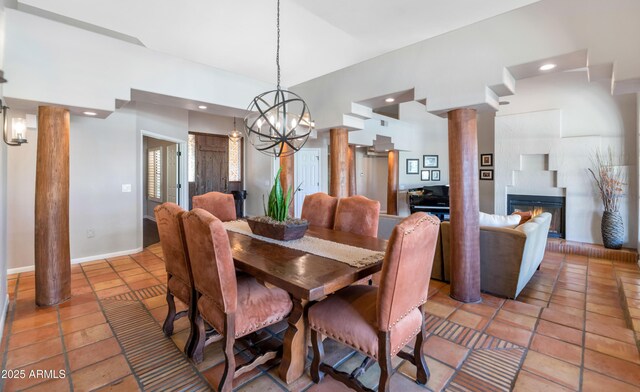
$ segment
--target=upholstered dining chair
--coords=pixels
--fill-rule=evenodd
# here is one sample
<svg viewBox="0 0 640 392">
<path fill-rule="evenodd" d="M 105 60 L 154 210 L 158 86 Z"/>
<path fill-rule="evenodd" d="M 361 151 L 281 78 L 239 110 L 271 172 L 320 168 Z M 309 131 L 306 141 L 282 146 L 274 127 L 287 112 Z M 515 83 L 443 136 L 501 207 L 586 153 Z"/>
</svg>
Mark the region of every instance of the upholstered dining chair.
<svg viewBox="0 0 640 392">
<path fill-rule="evenodd" d="M 369 199 L 359 195 L 339 199 L 337 204 L 334 225 L 334 230 L 343 231 L 366 236 L 377 237 L 380 208 L 379 201 Z"/>
<path fill-rule="evenodd" d="M 210 192 L 198 196 L 194 196 L 192 200 L 193 208 L 202 208 L 215 216 L 223 222 L 232 221 L 237 219 L 236 214 L 235 203 L 233 195 L 219 192 Z"/>
<path fill-rule="evenodd" d="M 305 196 L 301 213 L 301 218 L 307 220 L 311 226 L 312 225 L 330 229 L 334 228 L 334 219 L 338 200 L 339 199 L 322 192 L 318 192 L 313 194 Z"/>
<path fill-rule="evenodd" d="M 223 374 L 218 387 L 218 391 L 231 391 L 234 378 L 276 357 L 276 350 L 257 357 L 247 365 L 236 369 L 234 351 L 235 340 L 278 322 L 285 318 L 291 312 L 292 303 L 287 292 L 279 288 L 268 288 L 261 284 L 254 278 L 246 274 L 236 274 L 233 261 L 228 235 L 220 220 L 203 209 L 195 209 L 183 215 L 184 228 L 193 275 L 197 301 L 197 314 L 195 320 L 196 327 L 189 355 L 196 363 L 202 362 L 206 337 L 204 329 L 204 320 L 224 336 L 224 352 L 226 363 Z"/>
<path fill-rule="evenodd" d="M 189 306 L 189 314 L 193 308 L 194 290 L 193 281 L 182 225 L 182 216 L 185 212 L 181 207 L 173 203 L 168 202 L 160 205 L 154 209 L 161 245 L 163 251 L 167 276 L 167 291 L 166 298 L 168 306 L 168 312 L 163 325 L 163 331 L 166 336 L 172 336 L 174 328 L 174 322 L 187 314 L 186 310 L 176 313 L 175 297 Z M 184 351 L 189 352 L 189 340 Z"/>
<path fill-rule="evenodd" d="M 311 369 L 311 375 L 314 382 L 320 382 L 325 372 L 350 387 L 361 391 L 367 389 L 357 379 L 375 359 L 379 364 L 381 369 L 378 391 L 388 391 L 392 368 L 391 359 L 396 355 L 408 360 L 417 367 L 417 382 L 425 385 L 430 374 L 423 355 L 423 343 L 426 335 L 424 321 L 424 305 L 427 300 L 430 276 L 439 228 L 439 220 L 435 217 L 419 212 L 406 218 L 395 227 L 390 238 L 383 263 L 380 287 L 358 285 L 350 286 L 311 306 L 308 311 L 308 317 L 314 354 Z M 340 372 L 322 362 L 324 352 L 321 334 L 351 347 L 367 356 L 362 365 L 350 374 Z M 406 344 L 417 334 L 413 354 L 402 351 Z"/>
</svg>

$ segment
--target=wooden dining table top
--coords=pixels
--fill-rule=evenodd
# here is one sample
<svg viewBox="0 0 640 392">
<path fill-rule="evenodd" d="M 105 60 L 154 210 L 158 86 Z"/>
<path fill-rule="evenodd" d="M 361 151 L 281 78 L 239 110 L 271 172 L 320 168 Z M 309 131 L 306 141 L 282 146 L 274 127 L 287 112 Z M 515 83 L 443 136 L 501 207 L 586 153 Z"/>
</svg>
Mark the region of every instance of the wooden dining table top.
<svg viewBox="0 0 640 392">
<path fill-rule="evenodd" d="M 296 298 L 312 301 L 320 299 L 325 296 L 381 270 L 382 266 L 382 261 L 359 268 L 353 267 L 343 262 L 268 242 L 243 234 L 231 231 L 227 231 L 236 268 L 246 272 L 263 281 L 284 289 Z M 381 252 L 386 250 L 387 240 L 364 236 L 310 225 L 305 235 L 339 243 Z"/>
</svg>

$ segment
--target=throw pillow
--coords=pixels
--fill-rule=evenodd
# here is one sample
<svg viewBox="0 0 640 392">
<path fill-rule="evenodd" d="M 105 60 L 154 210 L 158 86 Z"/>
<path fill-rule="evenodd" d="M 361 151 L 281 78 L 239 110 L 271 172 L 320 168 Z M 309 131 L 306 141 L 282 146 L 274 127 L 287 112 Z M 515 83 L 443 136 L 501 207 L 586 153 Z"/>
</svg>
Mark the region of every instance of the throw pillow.
<svg viewBox="0 0 640 392">
<path fill-rule="evenodd" d="M 499 215 L 487 214 L 480 211 L 479 222 L 479 226 L 501 227 L 514 228 L 519 224 L 521 217 L 518 215 Z"/>
<path fill-rule="evenodd" d="M 532 211 L 516 211 L 511 215 L 515 214 L 519 215 L 521 217 L 520 220 L 519 225 L 521 225 L 525 223 L 531 219 L 532 217 Z"/>
</svg>

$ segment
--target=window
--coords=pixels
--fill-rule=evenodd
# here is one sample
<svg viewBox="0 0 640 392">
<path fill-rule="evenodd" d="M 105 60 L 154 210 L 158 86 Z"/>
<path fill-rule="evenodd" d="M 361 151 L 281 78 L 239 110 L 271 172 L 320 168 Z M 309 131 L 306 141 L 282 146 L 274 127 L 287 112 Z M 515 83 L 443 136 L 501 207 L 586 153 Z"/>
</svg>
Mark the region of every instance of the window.
<svg viewBox="0 0 640 392">
<path fill-rule="evenodd" d="M 195 166 L 196 138 L 194 134 L 189 134 L 188 137 L 188 182 L 195 182 Z"/>
<path fill-rule="evenodd" d="M 147 178 L 147 191 L 148 199 L 159 202 L 162 202 L 162 160 L 161 147 L 148 148 L 148 159 L 147 163 L 148 167 Z"/>
<path fill-rule="evenodd" d="M 242 165 L 241 161 L 242 157 L 241 151 L 242 143 L 242 139 L 239 138 L 235 140 L 229 137 L 228 153 L 229 159 L 229 164 L 228 168 L 229 170 L 228 177 L 230 182 L 241 182 L 241 169 Z"/>
</svg>

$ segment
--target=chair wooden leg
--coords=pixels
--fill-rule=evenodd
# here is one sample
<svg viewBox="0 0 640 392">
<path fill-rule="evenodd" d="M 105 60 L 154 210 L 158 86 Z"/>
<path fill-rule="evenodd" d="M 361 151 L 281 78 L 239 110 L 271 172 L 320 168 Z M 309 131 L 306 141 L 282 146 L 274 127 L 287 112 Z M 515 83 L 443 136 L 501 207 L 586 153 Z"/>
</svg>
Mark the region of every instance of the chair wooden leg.
<svg viewBox="0 0 640 392">
<path fill-rule="evenodd" d="M 226 314 L 225 319 L 224 335 L 225 343 L 224 349 L 225 361 L 225 366 L 223 374 L 218 387 L 218 392 L 231 392 L 233 387 L 233 381 L 236 369 L 234 346 L 235 341 L 234 320 L 234 314 Z"/>
<path fill-rule="evenodd" d="M 426 335 L 424 323 L 424 312 L 423 315 L 423 319 L 421 329 L 417 336 L 414 348 L 413 362 L 416 367 L 417 371 L 416 382 L 422 385 L 426 385 L 430 376 L 430 372 L 424 356 L 424 342 Z"/>
<path fill-rule="evenodd" d="M 174 323 L 176 316 L 176 309 L 174 297 L 168 288 L 167 289 L 166 299 L 168 306 L 168 312 L 165 320 L 163 326 L 163 331 L 166 336 L 169 337 L 173 334 L 174 327 Z"/>
<path fill-rule="evenodd" d="M 311 341 L 313 349 L 313 358 L 310 371 L 312 379 L 315 383 L 319 383 L 324 377 L 324 373 L 320 369 L 320 365 L 322 362 L 324 355 L 324 349 L 323 345 L 322 336 L 317 331 L 312 329 L 311 332 Z"/>
<path fill-rule="evenodd" d="M 390 381 L 393 371 L 390 353 L 390 337 L 389 333 L 380 332 L 378 336 L 379 347 L 378 350 L 378 360 L 381 371 L 378 388 L 378 392 L 385 392 L 389 391 Z"/>
<path fill-rule="evenodd" d="M 194 319 L 194 324 L 192 327 L 192 331 L 193 337 L 191 343 L 187 345 L 189 345 L 189 350 L 187 354 L 196 364 L 201 363 L 203 360 L 204 351 L 206 336 L 204 321 L 201 315 L 198 311 Z"/>
<path fill-rule="evenodd" d="M 185 354 L 189 355 L 189 353 L 193 351 L 193 345 L 196 344 L 196 334 L 195 330 L 198 328 L 196 324 L 196 319 L 198 315 L 197 302 L 197 296 L 196 291 L 192 289 L 191 294 L 188 312 L 188 317 L 190 325 L 190 333 L 185 346 L 184 350 Z"/>
</svg>

